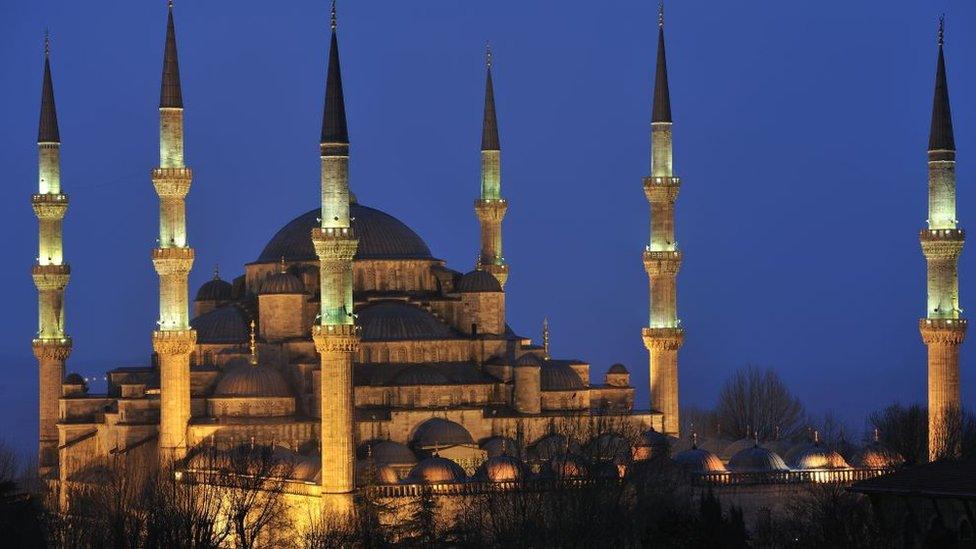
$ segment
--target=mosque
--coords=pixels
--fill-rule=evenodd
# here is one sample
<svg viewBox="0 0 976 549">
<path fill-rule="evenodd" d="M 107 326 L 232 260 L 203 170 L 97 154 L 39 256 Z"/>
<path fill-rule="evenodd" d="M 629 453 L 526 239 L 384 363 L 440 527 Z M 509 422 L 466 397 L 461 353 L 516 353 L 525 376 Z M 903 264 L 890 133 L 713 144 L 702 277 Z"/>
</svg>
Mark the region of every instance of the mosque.
<svg viewBox="0 0 976 549">
<path fill-rule="evenodd" d="M 359 203 L 350 188 L 348 162 L 354 148 L 348 137 L 334 4 L 321 137 L 321 203 L 284 224 L 241 271 L 225 280 L 217 273 L 191 296 L 186 279 L 196 256 L 188 245 L 185 205 L 194 172 L 184 163 L 183 108 L 173 7 L 170 2 L 164 47 L 160 105 L 160 162 L 150 175 L 159 198 L 160 233 L 150 257 L 159 275 L 160 317 L 152 334 L 153 352 L 146 366 L 108 371 L 108 393 L 90 394 L 82 376 L 64 373 L 72 344 L 62 317 L 70 269 L 62 251 L 62 220 L 69 204 L 60 182 L 60 146 L 49 51 L 45 52 L 39 136 L 39 190 L 31 200 L 39 221 L 39 255 L 32 274 L 39 293 L 39 331 L 33 345 L 39 363 L 40 395 L 39 465 L 44 478 L 57 485 L 84 481 L 94 462 L 117 456 L 143 456 L 188 472 L 198 467 L 206 449 L 265 446 L 294 463 L 294 489 L 326 509 L 344 509 L 363 480 L 365 463 L 376 464 L 376 477 L 388 496 L 409 495 L 410 487 L 432 482 L 448 494 L 453 486 L 561 475 L 575 477 L 624 475 L 627 466 L 671 445 L 675 461 L 717 487 L 854 481 L 881 474 L 899 463 L 899 457 L 877 444 L 843 453 L 813 440 L 791 448 L 776 441 L 698 441 L 678 428 L 678 354 L 684 335 L 676 308 L 676 277 L 683 258 L 675 239 L 674 208 L 681 183 L 672 168 L 672 122 L 665 49 L 663 11 L 660 16 L 651 130 L 651 171 L 642 183 L 650 208 L 650 236 L 642 257 L 649 280 L 649 320 L 641 335 L 649 353 L 651 410 L 638 411 L 628 369 L 616 363 L 595 383 L 587 361 L 550 356 L 547 328 L 540 345 L 516 333 L 506 322 L 506 283 L 511 271 L 503 253 L 502 225 L 508 205 L 502 193 L 501 152 L 489 50 L 484 101 L 480 188 L 472 184 L 475 215 L 481 227 L 480 252 L 474 269 L 454 270 L 436 256 L 416 232 L 389 213 Z M 590 438 L 574 425 L 601 421 L 625 426 L 638 434 L 630 438 L 606 433 Z M 947 318 L 923 325 L 923 335 L 941 327 L 956 335 L 963 332 Z M 962 235 L 935 232 L 931 236 L 942 244 Z M 942 188 L 947 188 L 950 174 L 940 163 Z M 597 458 L 593 449 L 612 451 Z"/>
</svg>

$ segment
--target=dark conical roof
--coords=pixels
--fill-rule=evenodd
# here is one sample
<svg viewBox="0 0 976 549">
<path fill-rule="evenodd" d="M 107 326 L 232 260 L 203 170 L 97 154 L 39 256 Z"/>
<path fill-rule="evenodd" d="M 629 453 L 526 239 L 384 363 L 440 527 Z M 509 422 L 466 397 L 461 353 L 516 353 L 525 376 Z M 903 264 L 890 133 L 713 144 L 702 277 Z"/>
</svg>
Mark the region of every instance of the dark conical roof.
<svg viewBox="0 0 976 549">
<path fill-rule="evenodd" d="M 937 66 L 929 145 L 928 150 L 955 150 L 954 136 L 952 123 L 943 47 L 940 38 Z"/>
<path fill-rule="evenodd" d="M 54 95 L 49 56 L 46 53 L 45 58 L 40 115 L 38 138 L 38 142 L 60 142 L 59 132 Z"/>
<path fill-rule="evenodd" d="M 164 53 L 163 69 L 161 87 L 160 108 L 183 108 L 175 30 L 173 13 L 171 4 L 168 16 L 167 29 Z"/>
<path fill-rule="evenodd" d="M 331 37 L 331 43 L 326 87 L 325 104 L 321 137 L 321 143 L 332 143 L 349 144 L 340 66 L 337 36 L 334 28 Z"/>
<path fill-rule="evenodd" d="M 655 78 L 654 95 L 652 111 L 652 122 L 672 122 L 666 61 L 665 44 L 663 23 L 659 27 L 656 73 Z"/>
<path fill-rule="evenodd" d="M 490 63 L 487 70 L 484 113 L 482 143 L 481 150 L 500 150 L 500 145 L 497 122 L 491 68 Z"/>
</svg>

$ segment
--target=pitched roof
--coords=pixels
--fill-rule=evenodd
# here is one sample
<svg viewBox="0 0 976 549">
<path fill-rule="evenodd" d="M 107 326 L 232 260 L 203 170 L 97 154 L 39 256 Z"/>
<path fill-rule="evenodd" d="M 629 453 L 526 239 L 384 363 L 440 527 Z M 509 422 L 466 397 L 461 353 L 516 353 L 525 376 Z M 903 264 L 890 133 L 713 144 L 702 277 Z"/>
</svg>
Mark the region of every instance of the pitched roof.
<svg viewBox="0 0 976 549">
<path fill-rule="evenodd" d="M 957 461 L 939 461 L 903 469 L 889 474 L 861 481 L 854 484 L 851 490 L 856 492 L 878 494 L 938 496 L 971 499 L 976 498 L 976 459 L 970 458 Z"/>
<path fill-rule="evenodd" d="M 52 77 L 51 73 L 49 55 L 45 54 L 45 58 L 39 126 L 38 137 L 38 142 L 60 142 L 59 131 L 57 119 Z"/>
<path fill-rule="evenodd" d="M 172 6 L 170 6 L 168 17 L 161 87 L 160 108 L 183 108 L 177 50 Z"/>
<path fill-rule="evenodd" d="M 955 150 L 955 146 L 947 82 L 943 47 L 940 42 L 938 52 L 937 71 L 936 76 L 929 144 L 929 150 Z"/>
<path fill-rule="evenodd" d="M 487 70 L 484 111 L 482 141 L 481 150 L 500 150 L 500 145 L 494 96 L 491 66 L 489 65 Z"/>
<path fill-rule="evenodd" d="M 331 42 L 326 87 L 325 104 L 321 137 L 321 143 L 333 143 L 348 144 L 349 140 L 348 135 L 342 85 L 337 36 L 334 27 L 331 36 Z"/>
<path fill-rule="evenodd" d="M 663 23 L 659 28 L 656 71 L 652 112 L 652 122 L 672 122 L 666 61 L 665 44 Z"/>
</svg>

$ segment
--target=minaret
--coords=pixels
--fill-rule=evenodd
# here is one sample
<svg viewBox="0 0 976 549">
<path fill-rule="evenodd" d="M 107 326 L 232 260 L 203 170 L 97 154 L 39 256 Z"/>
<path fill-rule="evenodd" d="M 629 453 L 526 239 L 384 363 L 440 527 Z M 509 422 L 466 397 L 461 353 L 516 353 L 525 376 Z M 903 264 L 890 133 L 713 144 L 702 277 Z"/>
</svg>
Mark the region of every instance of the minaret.
<svg viewBox="0 0 976 549">
<path fill-rule="evenodd" d="M 502 253 L 502 241 L 501 224 L 507 210 L 507 201 L 501 197 L 500 147 L 493 89 L 492 72 L 492 54 L 490 46 L 486 46 L 486 84 L 481 153 L 481 194 L 479 199 L 475 201 L 475 210 L 481 226 L 481 249 L 476 268 L 492 273 L 503 288 L 508 278 L 508 267 Z"/>
<path fill-rule="evenodd" d="M 928 350 L 929 455 L 931 460 L 946 452 L 954 453 L 959 450 L 943 448 L 946 442 L 958 446 L 961 426 L 954 419 L 960 412 L 959 361 L 958 349 L 965 337 L 967 321 L 961 317 L 958 292 L 957 261 L 964 243 L 965 232 L 957 226 L 956 207 L 955 146 L 949 100 L 943 46 L 944 23 L 940 18 L 937 68 L 928 153 L 928 228 L 920 231 L 920 241 L 927 265 L 927 315 L 920 322 L 920 332 Z M 950 420 L 946 421 L 948 411 Z"/>
<path fill-rule="evenodd" d="M 33 343 L 34 353 L 39 363 L 39 447 L 38 462 L 41 474 L 45 475 L 58 465 L 58 409 L 65 362 L 71 351 L 72 343 L 64 329 L 64 292 L 70 276 L 70 266 L 63 261 L 62 224 L 68 205 L 68 196 L 62 193 L 60 181 L 60 141 L 50 64 L 49 40 L 45 35 L 45 56 L 38 138 L 39 160 L 39 190 L 32 197 L 32 205 L 39 222 L 39 243 L 37 261 L 32 270 L 33 279 L 39 293 L 38 308 L 38 331 Z"/>
<path fill-rule="evenodd" d="M 651 408 L 663 413 L 663 433 L 675 436 L 679 436 L 678 351 L 684 340 L 676 309 L 676 277 L 683 259 L 675 241 L 674 220 L 674 206 L 680 187 L 680 180 L 672 174 L 672 123 L 665 53 L 663 3 L 659 9 L 657 62 L 652 113 L 651 144 L 651 175 L 643 180 L 645 194 L 650 204 L 651 216 L 650 241 L 643 254 L 643 261 L 650 283 L 650 310 L 648 327 L 643 329 L 643 340 L 649 352 Z"/>
<path fill-rule="evenodd" d="M 160 379 L 160 418 L 159 441 L 160 455 L 163 462 L 184 457 L 186 450 L 186 431 L 190 416 L 190 386 L 189 359 L 196 340 L 196 333 L 188 325 L 188 275 L 194 259 L 194 250 L 187 245 L 185 216 L 185 198 L 191 186 L 192 172 L 184 163 L 183 120 L 183 108 L 173 14 L 173 6 L 170 0 L 164 55 L 160 104 L 160 166 L 152 171 L 153 183 L 160 200 L 160 229 L 158 245 L 152 252 L 152 260 L 160 279 L 160 316 L 157 329 L 153 333 L 153 347 L 158 356 Z"/>
<path fill-rule="evenodd" d="M 349 144 L 340 69 L 335 6 L 332 2 L 331 41 L 320 148 L 321 154 L 321 226 L 313 229 L 311 236 L 320 264 L 320 284 L 321 304 L 319 320 L 312 328 L 312 338 L 321 357 L 321 452 L 322 464 L 321 487 L 323 512 L 344 515 L 351 512 L 354 483 L 354 460 L 355 452 L 352 359 L 359 346 L 358 332 L 354 324 L 352 262 L 358 243 L 350 224 L 348 170 Z"/>
</svg>

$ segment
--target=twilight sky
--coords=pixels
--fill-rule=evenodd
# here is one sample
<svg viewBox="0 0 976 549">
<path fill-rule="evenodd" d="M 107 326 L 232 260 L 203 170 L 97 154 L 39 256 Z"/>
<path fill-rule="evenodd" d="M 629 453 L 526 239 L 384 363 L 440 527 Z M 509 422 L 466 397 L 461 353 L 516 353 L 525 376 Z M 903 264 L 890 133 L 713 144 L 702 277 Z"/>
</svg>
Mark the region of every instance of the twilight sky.
<svg viewBox="0 0 976 549">
<path fill-rule="evenodd" d="M 748 363 L 776 368 L 813 413 L 834 410 L 858 428 L 865 413 L 893 401 L 922 401 L 925 394 L 925 355 L 916 324 L 924 309 L 924 266 L 917 235 L 926 218 L 926 149 L 935 68 L 937 15 L 947 12 L 946 54 L 959 160 L 959 215 L 964 229 L 976 224 L 976 196 L 970 191 L 976 157 L 976 82 L 976 5 L 967 0 L 820 2 L 671 0 L 667 7 L 668 60 L 675 131 L 675 171 L 684 183 L 677 206 L 677 239 L 686 256 L 679 280 L 679 311 L 687 337 L 680 358 L 682 404 L 711 405 L 728 373 Z M 352 150 L 351 185 L 362 203 L 385 210 L 412 226 L 451 268 L 469 270 L 476 256 L 478 233 L 472 203 L 478 192 L 485 40 L 492 41 L 503 160 L 502 192 L 510 204 L 504 227 L 509 321 L 518 332 L 538 339 L 542 317 L 551 317 L 553 354 L 589 360 L 593 382 L 616 360 L 629 366 L 641 409 L 647 407 L 647 355 L 639 334 L 647 319 L 647 280 L 639 257 L 648 234 L 648 207 L 640 185 L 649 168 L 649 123 L 656 34 L 655 1 L 497 0 L 491 2 L 346 0 L 339 5 L 342 64 Z M 165 0 L 11 0 L 0 3 L 0 104 L 4 105 L 0 149 L 4 183 L 0 186 L 0 285 L 6 296 L 0 323 L 0 438 L 32 451 L 36 435 L 36 366 L 29 344 L 36 328 L 36 294 L 28 272 L 36 253 L 36 223 L 28 199 L 36 189 L 36 135 L 41 82 L 43 28 L 52 32 L 52 63 L 62 142 L 62 186 L 72 199 L 65 225 L 65 256 L 73 271 L 68 291 L 67 329 L 76 344 L 67 369 L 94 377 L 113 367 L 146 363 L 157 309 L 157 279 L 148 256 L 156 235 L 158 206 L 148 173 L 157 163 L 158 101 L 165 19 Z M 239 275 L 281 225 L 316 205 L 319 186 L 318 140 L 324 92 L 328 21 L 326 0 L 176 0 L 176 19 L 186 116 L 186 158 L 196 175 L 188 201 L 188 238 L 198 257 L 191 279 L 192 293 L 219 263 L 224 279 Z M 968 249 L 960 261 L 962 307 L 976 300 L 976 251 Z M 976 351 L 967 343 L 962 358 L 964 403 L 974 405 Z"/>
</svg>

